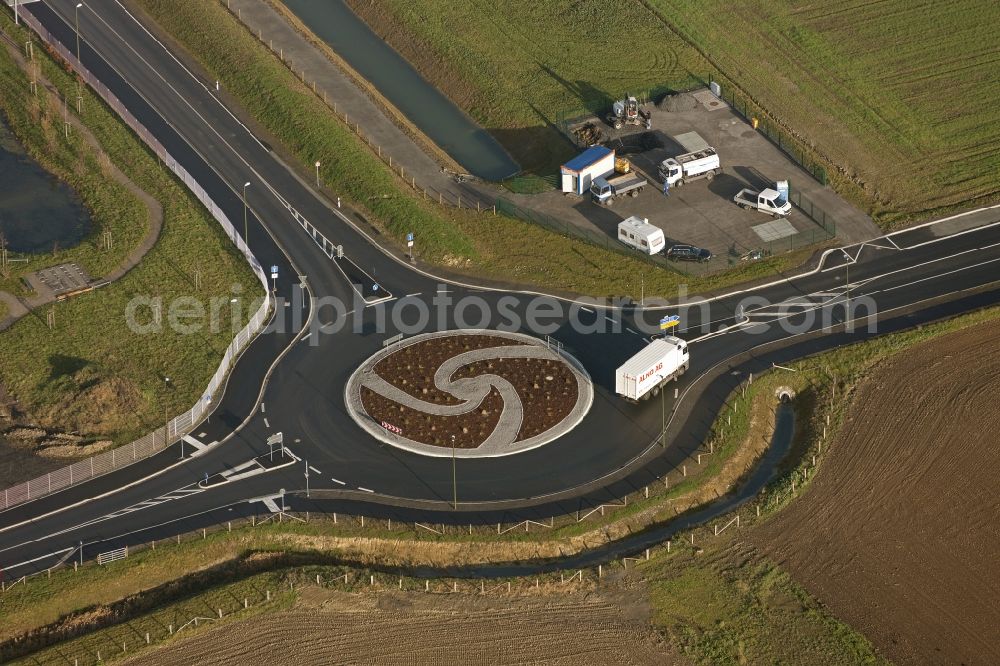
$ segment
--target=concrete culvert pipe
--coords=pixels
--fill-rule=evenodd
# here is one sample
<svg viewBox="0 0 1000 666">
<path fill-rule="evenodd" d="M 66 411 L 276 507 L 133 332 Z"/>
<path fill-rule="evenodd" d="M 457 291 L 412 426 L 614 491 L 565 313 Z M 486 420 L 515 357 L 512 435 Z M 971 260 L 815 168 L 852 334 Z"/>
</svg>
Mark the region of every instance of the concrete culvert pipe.
<svg viewBox="0 0 1000 666">
<path fill-rule="evenodd" d="M 792 401 L 795 397 L 795 392 L 792 388 L 785 386 L 780 386 L 775 391 L 775 395 L 780 402 L 787 403 Z"/>
</svg>

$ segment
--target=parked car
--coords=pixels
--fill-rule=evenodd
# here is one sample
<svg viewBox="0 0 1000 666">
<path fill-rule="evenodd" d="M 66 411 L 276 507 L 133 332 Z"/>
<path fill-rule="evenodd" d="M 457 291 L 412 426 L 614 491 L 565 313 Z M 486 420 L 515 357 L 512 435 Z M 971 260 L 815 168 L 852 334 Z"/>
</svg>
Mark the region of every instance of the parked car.
<svg viewBox="0 0 1000 666">
<path fill-rule="evenodd" d="M 679 261 L 686 261 L 707 262 L 712 258 L 712 254 L 709 250 L 689 245 L 674 244 L 665 250 L 665 254 L 668 259 Z"/>
</svg>

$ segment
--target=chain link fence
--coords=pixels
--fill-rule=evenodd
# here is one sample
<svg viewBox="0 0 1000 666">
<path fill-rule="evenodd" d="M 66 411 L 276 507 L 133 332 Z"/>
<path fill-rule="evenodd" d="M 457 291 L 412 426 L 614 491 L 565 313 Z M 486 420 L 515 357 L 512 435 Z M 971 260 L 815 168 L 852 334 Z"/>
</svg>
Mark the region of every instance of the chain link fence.
<svg viewBox="0 0 1000 666">
<path fill-rule="evenodd" d="M 4 510 L 115 470 L 158 453 L 189 432 L 208 412 L 236 359 L 267 322 L 273 303 L 266 276 L 259 262 L 223 212 L 190 174 L 167 152 L 165 148 L 124 106 L 110 90 L 77 61 L 76 56 L 61 44 L 29 13 L 23 13 L 22 19 L 58 56 L 71 65 L 77 73 L 119 116 L 204 205 L 245 258 L 268 295 L 247 324 L 228 345 L 220 364 L 205 390 L 204 398 L 187 411 L 169 421 L 162 427 L 125 446 L 110 450 L 32 480 L 4 490 L 0 496 L 0 510 Z"/>
</svg>

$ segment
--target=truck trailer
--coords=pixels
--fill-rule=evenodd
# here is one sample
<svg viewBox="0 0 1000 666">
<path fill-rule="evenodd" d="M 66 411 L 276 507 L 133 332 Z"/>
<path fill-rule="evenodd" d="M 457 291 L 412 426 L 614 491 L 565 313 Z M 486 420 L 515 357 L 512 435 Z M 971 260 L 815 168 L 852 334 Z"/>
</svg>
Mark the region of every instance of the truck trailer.
<svg viewBox="0 0 1000 666">
<path fill-rule="evenodd" d="M 716 150 L 710 146 L 702 150 L 687 153 L 663 160 L 660 164 L 658 170 L 660 179 L 673 187 L 678 187 L 693 180 L 704 178 L 711 180 L 720 169 L 720 160 Z"/>
<path fill-rule="evenodd" d="M 623 195 L 636 196 L 640 193 L 647 183 L 645 179 L 634 173 L 628 173 L 609 178 L 603 177 L 594 178 L 590 189 L 593 201 L 602 205 L 611 206 L 616 198 Z"/>
<path fill-rule="evenodd" d="M 650 255 L 655 255 L 665 247 L 665 237 L 663 231 L 658 227 L 649 223 L 648 219 L 631 216 L 618 224 L 618 240 L 628 246 Z"/>
<path fill-rule="evenodd" d="M 632 403 L 648 399 L 650 395 L 656 396 L 667 383 L 683 374 L 689 368 L 689 354 L 686 341 L 674 336 L 667 336 L 654 340 L 645 348 L 616 370 L 615 382 L 616 393 Z"/>
</svg>

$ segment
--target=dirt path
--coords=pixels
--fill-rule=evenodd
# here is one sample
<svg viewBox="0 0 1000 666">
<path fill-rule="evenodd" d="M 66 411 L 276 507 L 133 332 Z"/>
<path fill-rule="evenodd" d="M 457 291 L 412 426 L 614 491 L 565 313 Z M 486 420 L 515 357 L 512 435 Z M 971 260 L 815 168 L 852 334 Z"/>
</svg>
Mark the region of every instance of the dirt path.
<svg viewBox="0 0 1000 666">
<path fill-rule="evenodd" d="M 137 265 L 156 243 L 162 230 L 163 218 L 162 208 L 158 201 L 135 184 L 108 158 L 97 140 L 75 115 L 68 115 L 68 121 L 84 140 L 91 147 L 105 160 L 109 173 L 113 179 L 123 185 L 143 203 L 147 210 L 148 227 L 142 240 L 126 257 L 114 271 L 100 278 L 101 282 L 112 282 L 121 278 Z M 54 294 L 48 291 L 40 291 L 34 296 L 22 299 L 6 291 L 0 291 L 0 299 L 8 305 L 8 314 L 0 322 L 0 331 L 4 330 L 32 310 L 56 300 Z M 6 44 L 6 47 L 21 68 L 25 69 L 26 63 L 18 51 Z M 43 77 L 39 76 L 37 81 L 53 94 L 58 94 L 53 85 Z"/>
<path fill-rule="evenodd" d="M 839 617 L 866 634 L 887 657 L 900 663 L 1000 663 L 1000 584 L 996 571 L 1000 548 L 997 518 L 1000 513 L 1000 449 L 996 446 L 1000 424 L 1000 333 L 993 324 L 985 324 L 924 344 L 894 358 L 859 389 L 849 418 L 808 493 L 751 536 L 753 542 L 785 567 Z"/>
<path fill-rule="evenodd" d="M 556 597 L 488 599 L 458 595 L 390 592 L 373 596 L 334 592 L 315 587 L 301 590 L 299 608 L 234 623 L 133 659 L 129 664 L 265 664 L 294 663 L 302 665 L 336 663 L 397 664 L 547 664 L 573 666 L 605 663 L 660 664 L 665 666 L 687 662 L 673 653 L 648 626 L 648 611 L 633 599 L 607 599 L 602 596 L 569 593 Z"/>
</svg>

